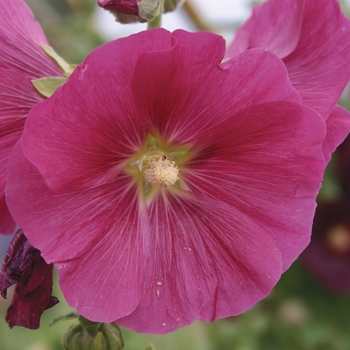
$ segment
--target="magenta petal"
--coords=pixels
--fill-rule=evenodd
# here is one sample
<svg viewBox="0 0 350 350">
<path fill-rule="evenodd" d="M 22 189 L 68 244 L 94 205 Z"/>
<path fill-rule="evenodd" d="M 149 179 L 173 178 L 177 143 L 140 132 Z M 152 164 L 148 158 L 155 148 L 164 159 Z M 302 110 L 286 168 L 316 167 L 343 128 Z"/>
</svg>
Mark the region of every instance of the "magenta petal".
<svg viewBox="0 0 350 350">
<path fill-rule="evenodd" d="M 342 13 L 337 0 L 305 0 L 301 1 L 287 0 L 282 2 L 278 0 L 269 0 L 257 7 L 252 18 L 238 31 L 238 35 L 229 48 L 226 56 L 229 57 L 245 50 L 255 47 L 263 47 L 277 53 L 283 60 L 287 68 L 291 82 L 301 95 L 305 104 L 315 109 L 325 120 L 333 109 L 350 77 L 350 20 Z M 260 28 L 265 24 L 266 18 L 270 18 L 269 13 L 273 13 L 279 9 L 281 14 L 280 18 L 274 17 L 278 24 L 288 23 L 285 28 L 276 27 L 272 21 L 267 21 L 268 27 L 264 29 Z M 294 27 L 296 32 L 288 32 L 289 26 Z M 300 15 L 301 15 L 301 26 L 298 30 Z M 298 38 L 298 42 L 295 46 L 295 38 Z M 299 12 L 302 6 L 302 16 Z M 279 33 L 275 35 L 276 28 Z M 265 39 L 271 37 L 271 41 Z"/>
<path fill-rule="evenodd" d="M 305 5 L 300 40 L 296 48 L 293 53 L 284 59 L 292 83 L 301 94 L 305 103 L 313 108 L 325 118 L 330 114 L 339 98 L 350 77 L 350 20 L 342 13 L 336 0 L 327 0 L 315 1 L 305 0 Z"/>
<path fill-rule="evenodd" d="M 260 226 L 266 228 L 275 239 L 283 257 L 285 271 L 309 243 L 313 216 L 316 204 L 315 199 L 321 185 L 325 164 L 321 147 L 325 132 L 325 126 L 320 116 L 311 109 L 294 103 L 286 102 L 276 102 L 257 105 L 243 110 L 232 117 L 231 121 L 213 128 L 209 133 L 204 133 L 199 141 L 203 148 L 193 160 L 185 176 L 185 180 L 191 191 L 226 202 L 247 215 Z"/>
<path fill-rule="evenodd" d="M 8 130 L 10 128 L 3 128 L 5 133 L 7 130 L 10 134 L 1 135 L 1 128 L 0 131 L 0 234 L 13 234 L 15 229 L 16 225 L 7 207 L 5 195 L 5 186 L 7 174 L 7 167 L 8 159 L 16 142 L 20 138 L 24 122 L 19 121 L 14 123 L 19 129 L 17 132 L 15 131 L 12 132 Z M 0 124 L 1 122 L 1 110 L 0 112 Z M 0 99 L 1 97 L 1 91 L 0 93 Z"/>
<path fill-rule="evenodd" d="M 166 333 L 193 322 L 196 318 L 208 322 L 240 313 L 246 310 L 269 293 L 280 277 L 282 265 L 280 252 L 267 230 L 257 225 L 247 216 L 239 212 L 234 208 L 219 202 L 202 198 L 182 198 L 169 196 L 165 202 L 160 196 L 154 201 L 149 209 L 150 221 L 152 230 L 147 238 L 152 249 L 149 255 L 145 257 L 145 277 L 140 304 L 134 312 L 125 318 L 116 320 L 117 323 L 138 332 L 155 333 Z"/>
<path fill-rule="evenodd" d="M 328 163 L 330 159 L 332 154 L 335 150 L 345 139 L 349 133 L 350 129 L 350 114 L 347 110 L 337 105 L 333 110 L 329 117 L 327 118 L 326 122 L 327 130 L 327 134 L 325 139 L 323 143 L 323 151 L 326 162 Z"/>
<path fill-rule="evenodd" d="M 40 44 L 48 45 L 46 38 L 40 26 L 35 20 L 33 14 L 23 0 L 0 0 L 0 67 L 12 69 L 22 73 L 27 77 L 31 79 L 36 79 L 45 76 L 60 76 L 62 73 L 59 68 L 49 56 L 41 48 Z"/>
<path fill-rule="evenodd" d="M 115 177 L 120 171 L 120 163 L 124 162 L 140 145 L 145 135 L 145 125 L 141 124 L 142 119 L 135 110 L 130 84 L 131 78 L 137 58 L 142 52 L 147 51 L 168 49 L 171 44 L 171 33 L 160 29 L 137 34 L 124 39 L 120 39 L 109 43 L 98 48 L 89 55 L 82 65 L 78 66 L 70 77 L 69 82 L 57 90 L 52 97 L 32 110 L 26 122 L 26 128 L 23 135 L 23 149 L 26 156 L 40 171 L 50 188 L 57 189 L 70 185 L 72 180 L 76 186 L 83 186 L 89 188 L 106 183 Z M 106 60 L 107 56 L 109 62 L 113 62 L 106 70 Z"/>
<path fill-rule="evenodd" d="M 251 48 L 260 47 L 268 49 L 279 57 L 284 58 L 294 50 L 298 43 L 300 34 L 302 19 L 304 0 L 272 0 L 254 7 L 252 17 L 239 28 L 236 34 L 235 39 L 227 50 L 226 57 L 232 57 L 242 52 Z"/>
<path fill-rule="evenodd" d="M 141 55 L 137 63 L 132 83 L 133 91 L 138 108 L 138 115 L 142 116 L 147 120 L 151 120 L 155 129 L 167 138 L 184 143 L 192 143 L 203 129 L 209 129 L 214 125 L 229 117 L 239 109 L 262 102 L 284 100 L 301 102 L 300 95 L 291 87 L 284 64 L 274 55 L 262 49 L 251 50 L 235 57 L 224 64 L 220 64 L 224 54 L 224 43 L 221 39 L 210 33 L 201 32 L 193 34 L 182 31 L 177 31 L 172 34 L 177 39 L 170 50 L 159 52 L 148 52 Z"/>
<path fill-rule="evenodd" d="M 6 298 L 7 290 L 11 285 L 16 284 L 12 302 L 7 312 L 6 320 L 11 328 L 14 326 L 21 326 L 32 329 L 39 329 L 41 314 L 47 309 L 53 306 L 58 302 L 57 298 L 51 296 L 52 290 L 52 265 L 48 265 L 40 255 L 40 252 L 28 243 L 27 239 L 20 229 L 14 237 L 10 245 L 5 259 L 3 265 L 0 277 L 0 287 L 1 295 Z"/>
<path fill-rule="evenodd" d="M 7 174 L 7 162 L 14 146 L 21 136 L 26 116 L 32 107 L 43 99 L 36 91 L 32 85 L 31 81 L 23 75 L 12 70 L 0 68 L 0 73 L 1 77 L 0 84 L 0 233 L 5 234 L 10 234 L 14 232 L 15 224 L 7 208 L 4 194 L 5 182 Z"/>
<path fill-rule="evenodd" d="M 148 228 L 141 211 L 139 213 L 138 202 L 134 188 L 130 187 L 130 179 L 125 176 L 118 179 L 113 184 L 75 193 L 70 192 L 53 195 L 34 166 L 26 160 L 21 152 L 21 142 L 15 148 L 9 162 L 9 176 L 7 181 L 8 203 L 18 224 L 29 232 L 27 236 L 32 244 L 40 250 L 47 261 L 54 262 L 59 271 L 60 285 L 68 303 L 86 317 L 95 321 L 110 322 L 133 311 L 139 302 L 141 292 L 143 264 L 142 253 L 145 248 L 143 240 Z M 18 207 L 18 196 L 21 192 L 28 199 Z M 24 173 L 29 181 L 20 181 Z"/>
</svg>

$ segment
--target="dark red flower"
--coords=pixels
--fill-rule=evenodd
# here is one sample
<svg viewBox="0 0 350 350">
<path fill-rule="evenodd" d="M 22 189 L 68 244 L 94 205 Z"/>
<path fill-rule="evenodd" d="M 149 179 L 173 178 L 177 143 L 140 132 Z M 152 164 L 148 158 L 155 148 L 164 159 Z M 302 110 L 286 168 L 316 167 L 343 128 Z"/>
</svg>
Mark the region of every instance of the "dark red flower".
<svg viewBox="0 0 350 350">
<path fill-rule="evenodd" d="M 41 314 L 47 309 L 58 303 L 57 298 L 51 296 L 52 292 L 52 276 L 53 264 L 47 264 L 41 256 L 40 251 L 30 245 L 22 230 L 18 230 L 13 239 L 8 249 L 7 254 L 3 263 L 0 279 L 0 292 L 5 299 L 7 295 L 7 289 L 12 285 L 16 285 L 12 301 L 6 316 L 6 320 L 11 328 L 14 326 L 21 326 L 32 329 L 39 329 Z"/>
<path fill-rule="evenodd" d="M 343 200 L 337 203 L 322 203 L 318 205 L 316 212 L 313 226 L 311 242 L 301 256 L 306 266 L 321 283 L 327 288 L 335 291 L 344 292 L 350 292 L 350 200 Z"/>
</svg>

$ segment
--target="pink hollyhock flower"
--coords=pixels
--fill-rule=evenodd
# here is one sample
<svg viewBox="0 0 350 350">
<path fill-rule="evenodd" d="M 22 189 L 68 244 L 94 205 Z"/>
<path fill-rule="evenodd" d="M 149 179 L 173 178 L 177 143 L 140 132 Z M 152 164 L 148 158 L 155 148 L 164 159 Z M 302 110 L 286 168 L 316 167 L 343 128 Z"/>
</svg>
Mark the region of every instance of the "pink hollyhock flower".
<svg viewBox="0 0 350 350">
<path fill-rule="evenodd" d="M 30 245 L 22 231 L 18 230 L 11 243 L 4 262 L 0 276 L 0 291 L 2 296 L 6 298 L 8 288 L 15 284 L 16 286 L 12 302 L 7 312 L 6 319 L 12 329 L 13 326 L 23 326 L 31 329 L 35 329 L 39 328 L 41 314 L 47 309 L 58 303 L 57 298 L 51 296 L 52 290 L 52 274 L 53 266 L 47 264 L 41 256 L 39 251 Z"/>
<path fill-rule="evenodd" d="M 342 13 L 336 0 L 322 0 L 318 1 L 310 0 L 269 0 L 254 7 L 252 16 L 237 32 L 234 40 L 229 47 L 226 54 L 228 59 L 248 49 L 260 47 L 266 48 L 282 59 L 286 66 L 291 82 L 301 95 L 305 104 L 313 108 L 327 121 L 327 136 L 324 143 L 324 153 L 326 161 L 329 161 L 331 154 L 347 135 L 349 129 L 350 117 L 348 112 L 336 104 L 350 77 L 350 20 Z"/>
<path fill-rule="evenodd" d="M 56 90 L 53 96 L 33 108 L 28 116 L 23 135 L 11 155 L 7 185 L 8 204 L 11 212 L 33 246 L 40 250 L 45 260 L 58 268 L 60 285 L 68 303 L 88 319 L 101 322 L 114 322 L 139 332 L 166 333 L 199 319 L 206 322 L 242 313 L 268 294 L 282 274 L 309 243 L 316 196 L 326 167 L 321 147 L 325 136 L 325 123 L 314 110 L 301 104 L 301 97 L 290 83 L 284 64 L 273 54 L 262 49 L 249 50 L 222 64 L 226 44 L 221 37 L 205 32 L 192 33 L 155 29 L 111 42 L 96 49 L 75 70 L 66 84 Z"/>
<path fill-rule="evenodd" d="M 44 99 L 33 87 L 30 80 L 48 76 L 61 76 L 62 72 L 50 57 L 45 53 L 40 44 L 47 44 L 47 41 L 39 25 L 34 19 L 33 15 L 25 3 L 20 0 L 0 0 L 0 72 L 1 76 L 0 85 L 0 233 L 9 234 L 14 232 L 15 224 L 7 208 L 4 193 L 5 181 L 7 174 L 7 160 L 15 144 L 21 136 L 25 119 L 31 108 L 36 104 Z"/>
<path fill-rule="evenodd" d="M 350 204 L 348 199 L 334 203 L 323 203 L 319 205 L 316 211 L 311 242 L 302 255 L 302 259 L 305 265 L 320 282 L 328 289 L 338 292 L 349 293 L 350 289 L 350 219 L 349 215 L 350 209 Z"/>
</svg>

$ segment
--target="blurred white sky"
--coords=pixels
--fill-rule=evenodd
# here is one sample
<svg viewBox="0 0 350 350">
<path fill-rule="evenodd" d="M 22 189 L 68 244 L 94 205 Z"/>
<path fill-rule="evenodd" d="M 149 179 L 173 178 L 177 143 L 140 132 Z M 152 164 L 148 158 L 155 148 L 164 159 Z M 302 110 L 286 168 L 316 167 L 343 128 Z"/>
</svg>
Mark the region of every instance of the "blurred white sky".
<svg viewBox="0 0 350 350">
<path fill-rule="evenodd" d="M 232 39 L 233 33 L 234 23 L 238 23 L 249 17 L 250 13 L 249 0 L 190 0 L 197 9 L 202 18 L 219 29 L 219 33 L 223 35 L 227 41 Z M 114 39 L 118 37 L 123 37 L 140 31 L 146 29 L 146 24 L 135 24 L 123 25 L 116 23 L 113 16 L 109 13 L 98 7 L 95 17 L 95 24 L 99 32 L 108 40 Z M 167 29 L 172 31 L 179 28 L 185 29 L 189 31 L 195 31 L 196 29 L 191 23 L 186 15 L 184 10 L 182 9 L 163 15 L 163 22 L 162 26 Z"/>
</svg>

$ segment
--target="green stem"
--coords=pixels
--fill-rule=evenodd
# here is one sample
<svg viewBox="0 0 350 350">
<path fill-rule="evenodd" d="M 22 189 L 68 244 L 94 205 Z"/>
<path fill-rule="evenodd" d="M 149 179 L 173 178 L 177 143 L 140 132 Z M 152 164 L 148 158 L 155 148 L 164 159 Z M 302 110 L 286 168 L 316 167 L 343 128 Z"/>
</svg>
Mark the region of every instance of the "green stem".
<svg viewBox="0 0 350 350">
<path fill-rule="evenodd" d="M 156 17 L 152 20 L 148 22 L 147 27 L 147 29 L 149 29 L 161 27 L 162 14 L 160 14 L 160 15 Z"/>
<path fill-rule="evenodd" d="M 160 13 L 159 16 L 154 17 L 153 20 L 149 21 L 147 25 L 147 29 L 157 28 L 161 27 L 162 21 L 162 16 L 164 8 L 164 0 L 159 0 Z"/>
</svg>

